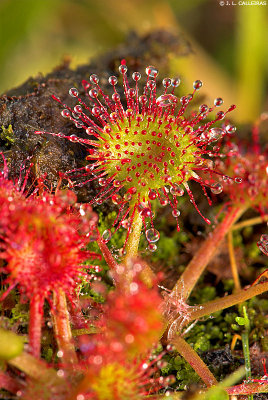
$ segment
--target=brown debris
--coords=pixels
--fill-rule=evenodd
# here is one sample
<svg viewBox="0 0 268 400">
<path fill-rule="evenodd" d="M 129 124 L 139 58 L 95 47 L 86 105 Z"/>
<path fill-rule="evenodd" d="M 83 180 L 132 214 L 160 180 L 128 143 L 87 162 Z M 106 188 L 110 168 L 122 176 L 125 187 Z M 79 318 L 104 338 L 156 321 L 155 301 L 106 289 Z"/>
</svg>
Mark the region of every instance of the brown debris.
<svg viewBox="0 0 268 400">
<path fill-rule="evenodd" d="M 113 74 L 117 75 L 118 67 L 122 59 L 126 59 L 130 72 L 137 70 L 144 71 L 145 67 L 151 64 L 156 65 L 163 74 L 167 74 L 169 69 L 169 54 L 184 55 L 189 51 L 189 47 L 182 39 L 164 31 L 156 31 L 141 37 L 132 32 L 125 42 L 114 49 L 100 56 L 87 65 L 83 65 L 74 70 L 70 70 L 68 60 L 64 60 L 62 64 L 46 76 L 40 75 L 34 78 L 30 78 L 23 84 L 0 97 L 0 130 L 2 126 L 6 129 L 11 125 L 14 133 L 15 142 L 11 143 L 0 139 L 0 150 L 4 152 L 8 161 L 12 176 L 19 177 L 22 163 L 29 157 L 34 166 L 31 172 L 33 180 L 46 174 L 47 180 L 52 187 L 56 186 L 59 178 L 58 171 L 64 172 L 85 165 L 86 148 L 63 139 L 47 135 L 36 135 L 35 130 L 44 130 L 50 132 L 61 132 L 68 135 L 74 134 L 82 136 L 86 135 L 82 129 L 77 129 L 72 123 L 61 116 L 59 104 L 51 98 L 52 94 L 57 95 L 64 102 L 71 106 L 75 104 L 75 100 L 68 95 L 69 88 L 76 86 L 81 92 L 81 98 L 85 96 L 80 82 L 84 79 L 88 80 L 92 72 L 99 75 L 102 87 L 111 94 L 112 88 L 107 81 L 108 76 Z M 95 196 L 95 183 L 76 189 L 79 201 L 89 201 Z"/>
</svg>

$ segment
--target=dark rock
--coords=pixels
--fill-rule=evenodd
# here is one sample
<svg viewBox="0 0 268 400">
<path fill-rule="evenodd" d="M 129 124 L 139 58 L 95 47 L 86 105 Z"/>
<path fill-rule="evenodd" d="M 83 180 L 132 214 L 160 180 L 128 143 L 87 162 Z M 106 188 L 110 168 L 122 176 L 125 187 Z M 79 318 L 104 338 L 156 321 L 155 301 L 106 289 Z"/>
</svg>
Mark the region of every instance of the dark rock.
<svg viewBox="0 0 268 400">
<path fill-rule="evenodd" d="M 20 176 L 22 167 L 29 159 L 33 164 L 29 179 L 30 183 L 41 177 L 46 176 L 46 184 L 53 189 L 59 182 L 59 172 L 64 172 L 84 166 L 86 162 L 87 149 L 83 146 L 49 135 L 36 135 L 34 131 L 38 130 L 57 133 L 61 132 L 69 136 L 73 134 L 82 136 L 86 135 L 84 131 L 75 127 L 70 121 L 63 118 L 60 113 L 60 105 L 50 97 L 53 93 L 70 106 L 75 105 L 75 99 L 70 98 L 68 92 L 71 87 L 77 87 L 81 94 L 81 99 L 86 98 L 81 83 L 83 79 L 87 80 L 92 73 L 97 73 L 106 92 L 111 93 L 113 89 L 107 82 L 107 78 L 112 74 L 117 74 L 121 59 L 126 59 L 130 72 L 137 70 L 143 71 L 147 65 L 156 65 L 166 75 L 169 69 L 169 54 L 185 55 L 190 49 L 184 40 L 164 31 L 156 31 L 141 37 L 134 33 L 130 34 L 125 43 L 95 59 L 90 64 L 80 66 L 75 70 L 71 70 L 67 61 L 46 76 L 40 75 L 34 78 L 30 78 L 23 84 L 0 97 L 0 130 L 3 126 L 2 131 L 11 127 L 13 131 L 12 141 L 4 139 L 3 131 L 1 136 L 0 147 L 8 161 L 11 177 L 16 178 Z M 90 201 L 99 189 L 93 182 L 84 186 L 75 188 L 79 201 Z"/>
</svg>

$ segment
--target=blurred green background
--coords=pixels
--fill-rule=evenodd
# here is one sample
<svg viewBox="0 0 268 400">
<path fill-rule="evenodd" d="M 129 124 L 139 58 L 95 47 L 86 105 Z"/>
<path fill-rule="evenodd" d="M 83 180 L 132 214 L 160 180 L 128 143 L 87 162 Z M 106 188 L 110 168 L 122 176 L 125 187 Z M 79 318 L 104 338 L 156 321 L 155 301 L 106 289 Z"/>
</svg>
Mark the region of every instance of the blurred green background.
<svg viewBox="0 0 268 400">
<path fill-rule="evenodd" d="M 86 63 L 94 56 L 122 42 L 131 29 L 139 33 L 145 33 L 155 29 L 164 28 L 176 33 L 181 33 L 191 42 L 194 53 L 188 57 L 172 59 L 171 68 L 174 75 L 180 74 L 187 80 L 202 79 L 210 96 L 223 97 L 227 104 L 237 103 L 238 107 L 234 118 L 240 122 L 250 122 L 256 120 L 261 112 L 268 110 L 267 88 L 268 84 L 268 5 L 239 5 L 239 0 L 233 1 L 238 5 L 220 5 L 220 0 L 0 0 L 0 93 L 20 84 L 30 76 L 48 73 L 67 56 L 71 56 L 71 67 Z"/>
</svg>

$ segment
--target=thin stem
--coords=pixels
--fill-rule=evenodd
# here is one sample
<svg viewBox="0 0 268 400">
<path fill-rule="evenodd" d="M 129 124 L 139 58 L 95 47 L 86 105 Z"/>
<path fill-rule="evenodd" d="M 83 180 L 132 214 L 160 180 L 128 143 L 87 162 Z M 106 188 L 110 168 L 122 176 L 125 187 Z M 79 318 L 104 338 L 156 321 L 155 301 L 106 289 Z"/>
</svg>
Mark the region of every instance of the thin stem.
<svg viewBox="0 0 268 400">
<path fill-rule="evenodd" d="M 52 380 L 57 380 L 61 379 L 57 375 L 57 371 L 52 368 L 49 368 L 47 363 L 39 359 L 37 359 L 30 354 L 25 352 L 23 352 L 18 356 L 9 360 L 8 359 L 8 364 L 12 365 L 32 378 L 36 380 L 40 380 L 43 378 L 49 378 Z"/>
<path fill-rule="evenodd" d="M 113 257 L 111 252 L 106 244 L 103 240 L 100 234 L 101 233 L 98 233 L 97 242 L 100 249 L 106 262 L 112 271 L 113 270 L 116 268 L 117 264 Z"/>
<path fill-rule="evenodd" d="M 233 242 L 233 237 L 231 229 L 228 233 L 227 237 L 228 243 L 228 247 L 230 260 L 232 273 L 234 281 L 235 289 L 235 291 L 241 290 L 241 286 L 239 277 L 237 265 L 235 257 Z"/>
<path fill-rule="evenodd" d="M 243 213 L 244 213 L 245 209 L 237 207 L 231 207 L 225 216 L 224 219 L 215 229 L 203 243 L 177 282 L 172 291 L 172 293 L 181 293 L 182 296 L 186 301 L 197 282 L 203 272 L 214 255 L 219 246 L 220 243 L 224 238 L 226 234 L 230 229 L 233 224 L 238 220 Z"/>
<path fill-rule="evenodd" d="M 245 306 L 243 306 L 243 310 L 244 320 L 243 324 L 244 326 L 244 330 L 241 335 L 243 351 L 245 363 L 246 380 L 251 378 L 251 366 L 250 357 L 249 340 L 250 326 L 250 322 L 248 316 L 247 311 Z M 248 396 L 248 400 L 253 400 L 253 395 L 251 394 L 249 395 Z"/>
<path fill-rule="evenodd" d="M 242 340 L 243 352 L 245 361 L 246 379 L 249 379 L 251 376 L 251 368 L 250 359 L 249 342 L 248 333 L 247 331 L 243 331 L 242 334 Z M 252 394 L 248 396 L 248 400 L 253 400 Z"/>
<path fill-rule="evenodd" d="M 187 324 L 192 321 L 203 317 L 232 306 L 243 302 L 255 296 L 262 294 L 268 290 L 268 281 L 263 283 L 252 286 L 246 290 L 241 290 L 234 294 L 218 299 L 208 302 L 204 304 L 198 309 L 191 312 L 187 320 Z"/>
<path fill-rule="evenodd" d="M 192 367 L 209 388 L 211 386 L 217 384 L 217 381 L 211 372 L 205 364 L 194 350 L 182 337 L 177 336 L 172 340 L 172 344 L 175 346 L 176 349 L 185 359 Z"/>
<path fill-rule="evenodd" d="M 77 358 L 74 345 L 73 340 L 72 334 L 70 326 L 69 313 L 67 307 L 66 297 L 64 291 L 61 289 L 57 289 L 59 290 L 53 292 L 54 305 L 54 309 L 52 311 L 54 326 L 55 334 L 59 349 L 62 353 L 62 360 L 67 364 L 72 364 L 77 363 Z"/>
<path fill-rule="evenodd" d="M 128 267 L 128 262 L 131 258 L 135 258 L 138 254 L 138 250 L 143 222 L 141 216 L 136 208 L 132 224 L 132 230 L 129 236 L 126 246 L 126 254 L 123 261 Z M 148 287 L 152 287 L 154 276 L 153 272 L 147 263 L 142 263 L 143 269 L 141 272 L 141 278 Z"/>
<path fill-rule="evenodd" d="M 43 320 L 43 307 L 44 299 L 39 294 L 35 294 L 31 299 L 30 304 L 29 328 L 29 338 L 30 352 L 35 358 L 40 358 L 41 342 L 42 318 Z"/>
<path fill-rule="evenodd" d="M 252 226 L 258 224 L 264 223 L 264 222 L 268 221 L 268 215 L 266 215 L 262 216 L 253 218 L 243 221 L 240 223 L 236 224 L 232 227 L 232 231 L 240 229 L 245 227 Z"/>
<path fill-rule="evenodd" d="M 252 394 L 253 395 L 257 393 L 268 393 L 268 385 L 265 381 L 261 381 L 259 382 L 255 382 L 246 384 L 246 383 L 228 388 L 226 390 L 229 395 L 248 395 Z"/>
<path fill-rule="evenodd" d="M 139 213 L 137 209 L 136 209 L 134 213 L 134 215 L 132 223 L 132 230 L 127 241 L 126 248 L 125 247 L 126 253 L 125 260 L 126 260 L 130 257 L 136 256 L 138 252 L 138 250 L 140 239 L 142 227 L 142 218 Z"/>
</svg>

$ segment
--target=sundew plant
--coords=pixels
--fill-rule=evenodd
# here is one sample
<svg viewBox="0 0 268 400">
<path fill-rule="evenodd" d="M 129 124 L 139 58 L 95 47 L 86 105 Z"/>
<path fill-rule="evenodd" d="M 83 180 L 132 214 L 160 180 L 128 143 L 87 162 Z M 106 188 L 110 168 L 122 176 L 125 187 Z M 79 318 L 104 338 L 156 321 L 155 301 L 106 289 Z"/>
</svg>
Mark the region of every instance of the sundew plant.
<svg viewBox="0 0 268 400">
<path fill-rule="evenodd" d="M 258 321 L 254 307 L 261 308 L 255 296 L 268 291 L 267 273 L 265 267 L 253 272 L 240 275 L 234 247 L 234 233 L 245 227 L 252 228 L 268 220 L 268 171 L 267 150 L 260 146 L 259 129 L 267 117 L 264 113 L 253 127 L 253 148 L 240 142 L 239 133 L 229 119 L 236 105 L 223 106 L 223 99 L 219 97 L 211 104 L 196 105 L 196 93 L 203 87 L 200 80 L 195 80 L 191 93 L 181 96 L 179 92 L 180 79 L 167 77 L 160 81 L 157 67 L 147 66 L 144 76 L 139 70 L 129 73 L 126 61 L 122 59 L 118 73 L 108 77 L 111 95 L 102 88 L 102 77 L 94 74 L 82 82 L 81 88 L 72 87 L 69 91 L 72 107 L 54 92 L 51 100 L 60 103 L 59 118 L 69 119 L 77 129 L 77 134 L 36 130 L 35 134 L 48 139 L 52 136 L 82 147 L 87 151 L 83 166 L 59 174 L 58 186 L 52 189 L 45 175 L 27 186 L 28 174 L 22 186 L 9 177 L 8 162 L 3 154 L 3 168 L 0 180 L 0 196 L 1 272 L 4 278 L 0 300 L 3 326 L 0 330 L 0 356 L 1 360 L 0 383 L 4 398 L 50 400 L 93 400 L 179 399 L 194 381 L 198 386 L 195 394 L 188 393 L 189 399 L 226 399 L 246 394 L 250 398 L 257 393 L 268 393 L 266 367 L 256 374 L 250 366 L 253 342 L 266 337 L 267 322 L 261 309 Z M 205 232 L 189 262 L 174 270 L 172 287 L 167 288 L 165 282 L 166 267 L 152 261 L 161 251 L 161 237 L 168 243 L 168 229 L 162 231 L 158 226 L 160 220 L 166 218 L 166 225 L 175 227 L 172 236 L 176 244 L 174 257 L 179 257 L 185 241 L 194 241 L 195 229 L 191 235 L 181 236 L 185 224 L 182 209 L 189 202 L 192 216 L 202 222 Z M 222 260 L 231 277 L 218 297 L 207 289 L 203 274 L 226 239 L 230 260 Z M 206 362 L 205 351 L 218 351 L 216 338 L 220 347 L 228 345 L 233 353 L 233 362 L 227 375 L 236 370 L 245 358 L 246 378 L 240 370 L 220 384 L 223 377 Z M 79 203 L 74 191 L 94 183 L 98 187 L 92 201 Z M 268 238 L 265 229 L 252 244 L 261 260 L 268 254 Z M 14 322 L 16 300 L 26 316 L 23 325 Z M 112 202 L 116 209 L 116 217 L 100 212 L 100 206 Z M 234 350 L 240 339 L 243 343 L 238 357 Z M 259 212 L 258 217 L 247 217 L 252 210 Z M 205 348 L 201 329 L 211 348 Z M 253 259 L 252 251 L 245 259 Z M 200 206 L 196 198 L 203 199 Z"/>
<path fill-rule="evenodd" d="M 100 204 L 109 198 L 120 207 L 118 216 L 113 225 L 118 229 L 122 226 L 127 227 L 127 236 L 123 250 L 127 247 L 127 254 L 137 254 L 140 233 L 143 228 L 151 251 L 155 251 L 159 235 L 153 221 L 152 201 L 158 199 L 162 206 L 170 205 L 173 217 L 177 219 L 177 228 L 179 231 L 179 218 L 178 197 L 183 196 L 186 191 L 197 212 L 210 224 L 209 220 L 203 216 L 196 203 L 188 182 L 193 180 L 198 182 L 210 202 L 206 187 L 214 194 L 221 193 L 222 187 L 217 178 L 220 173 L 213 168 L 212 158 L 221 156 L 218 141 L 226 135 L 235 133 L 236 128 L 230 124 L 218 127 L 214 126 L 215 122 L 223 120 L 227 113 L 235 109 L 235 105 L 230 105 L 226 111 L 214 111 L 224 103 L 221 98 L 216 98 L 212 107 L 203 104 L 188 117 L 186 111 L 195 94 L 202 86 L 202 81 L 196 80 L 193 84 L 193 92 L 179 98 L 173 93 L 180 84 L 180 78 L 166 78 L 162 80 L 163 90 L 159 93 L 157 80 L 158 70 L 151 65 L 146 68 L 146 82 L 143 88 L 139 86 L 141 72 L 133 72 L 130 84 L 127 74 L 128 69 L 124 59 L 118 69 L 122 79 L 122 88 L 117 88 L 118 80 L 117 76 L 110 76 L 108 80 L 113 89 L 111 98 L 102 91 L 97 74 L 90 75 L 90 82 L 82 81 L 88 100 L 88 104 L 81 99 L 77 88 L 71 88 L 69 94 L 78 101 L 73 109 L 64 104 L 62 116 L 73 121 L 78 128 L 83 128 L 90 138 L 85 140 L 74 135 L 68 136 L 58 133 L 51 133 L 60 137 L 64 137 L 73 142 L 78 142 L 89 146 L 88 164 L 78 172 L 87 177 L 83 184 L 97 179 L 100 189 L 92 203 Z M 102 236 L 107 243 L 111 236 L 111 230 L 107 229 Z M 240 184 L 241 178 L 229 178 Z M 208 117 L 214 112 L 214 119 L 208 121 Z M 56 96 L 52 96 L 56 101 L 61 102 Z M 79 171 L 69 171 L 75 174 Z M 201 173 L 206 177 L 202 178 Z"/>
</svg>

